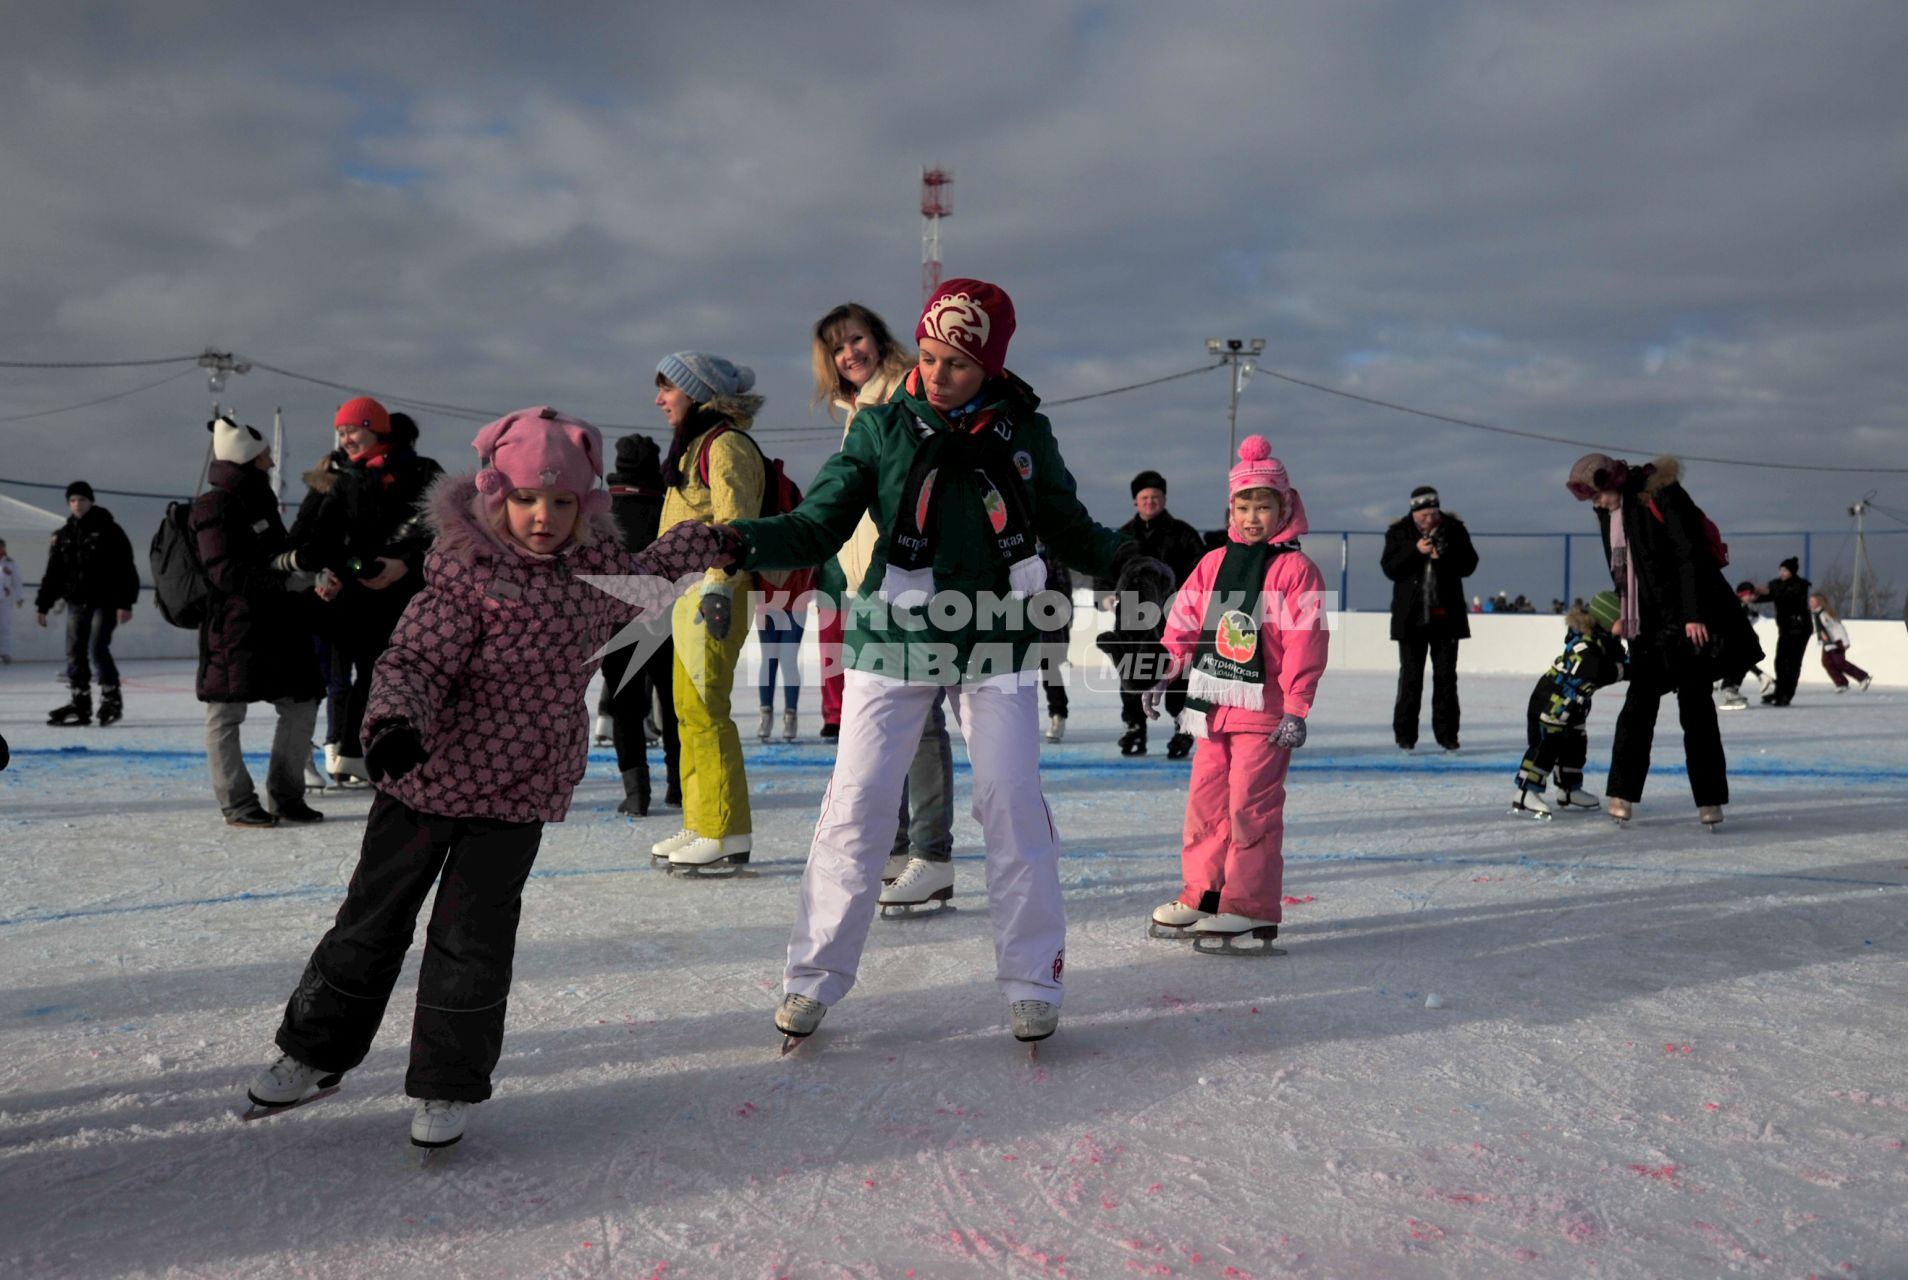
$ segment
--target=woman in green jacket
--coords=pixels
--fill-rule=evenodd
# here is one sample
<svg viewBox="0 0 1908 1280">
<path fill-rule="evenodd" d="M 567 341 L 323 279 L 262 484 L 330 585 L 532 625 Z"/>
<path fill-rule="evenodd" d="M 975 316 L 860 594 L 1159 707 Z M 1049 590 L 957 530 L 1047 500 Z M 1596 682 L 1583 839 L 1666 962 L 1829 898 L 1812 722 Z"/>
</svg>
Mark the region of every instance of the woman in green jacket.
<svg viewBox="0 0 1908 1280">
<path fill-rule="evenodd" d="M 839 750 L 804 876 L 776 1024 L 790 1038 L 806 1037 L 852 985 L 879 894 L 904 778 L 936 698 L 950 699 L 967 744 L 974 781 L 974 812 L 985 834 L 988 897 L 995 935 L 997 977 L 1017 1039 L 1034 1042 L 1054 1033 L 1061 1003 L 1065 924 L 1058 871 L 1059 845 L 1038 773 L 1040 633 L 1064 602 L 1047 593 L 1036 537 L 1059 559 L 1089 574 L 1112 576 L 1122 537 L 1088 516 L 1032 390 L 1003 367 L 1015 320 L 1011 299 L 992 283 L 960 278 L 945 283 L 929 302 L 916 330 L 919 361 L 890 401 L 858 412 L 839 453 L 825 463 L 802 504 L 782 517 L 735 521 L 728 545 L 744 571 L 814 564 L 836 553 L 867 512 L 880 532 L 867 572 L 847 601 L 844 704 Z"/>
</svg>

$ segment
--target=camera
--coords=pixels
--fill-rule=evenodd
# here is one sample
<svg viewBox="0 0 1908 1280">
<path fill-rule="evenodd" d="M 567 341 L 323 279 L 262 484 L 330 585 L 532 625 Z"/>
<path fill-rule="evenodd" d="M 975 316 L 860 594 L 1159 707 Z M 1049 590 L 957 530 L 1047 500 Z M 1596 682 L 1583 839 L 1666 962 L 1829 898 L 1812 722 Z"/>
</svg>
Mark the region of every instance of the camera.
<svg viewBox="0 0 1908 1280">
<path fill-rule="evenodd" d="M 1437 528 L 1423 535 L 1425 540 L 1430 544 L 1432 551 L 1441 556 L 1446 548 L 1445 535 L 1443 529 Z"/>
</svg>

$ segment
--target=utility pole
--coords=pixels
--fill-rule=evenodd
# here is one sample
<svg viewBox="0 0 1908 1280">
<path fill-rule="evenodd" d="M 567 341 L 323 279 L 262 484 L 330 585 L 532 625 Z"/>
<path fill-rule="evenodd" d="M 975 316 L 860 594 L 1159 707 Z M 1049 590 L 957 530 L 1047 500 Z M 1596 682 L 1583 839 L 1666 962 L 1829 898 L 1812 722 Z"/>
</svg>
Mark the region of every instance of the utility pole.
<svg viewBox="0 0 1908 1280">
<path fill-rule="evenodd" d="M 1228 467 L 1235 461 L 1237 452 L 1236 421 L 1239 398 L 1245 384 L 1256 370 L 1257 359 L 1263 352 L 1267 344 L 1264 338 L 1253 338 L 1248 340 L 1208 338 L 1206 342 L 1207 352 L 1229 365 L 1230 383 L 1229 410 L 1228 416 L 1229 426 L 1227 461 Z"/>
<path fill-rule="evenodd" d="M 1871 491 L 1846 510 L 1855 520 L 1855 552 L 1852 571 L 1851 598 L 1847 605 L 1850 617 L 1860 617 L 1864 611 L 1862 591 L 1862 569 L 1867 557 L 1864 529 L 1865 514 L 1876 491 Z"/>
</svg>

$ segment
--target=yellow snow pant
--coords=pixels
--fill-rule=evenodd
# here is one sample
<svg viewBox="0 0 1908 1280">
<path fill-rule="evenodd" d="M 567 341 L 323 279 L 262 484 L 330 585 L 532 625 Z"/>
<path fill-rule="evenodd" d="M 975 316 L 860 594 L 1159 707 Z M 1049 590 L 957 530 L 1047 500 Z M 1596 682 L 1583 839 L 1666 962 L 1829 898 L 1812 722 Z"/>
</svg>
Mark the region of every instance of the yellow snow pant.
<svg viewBox="0 0 1908 1280">
<path fill-rule="evenodd" d="M 676 602 L 672 615 L 674 650 L 673 688 L 680 735 L 680 769 L 685 828 L 706 839 L 752 833 L 752 820 L 740 736 L 731 716 L 731 693 L 743 646 L 750 632 L 751 575 L 737 574 L 730 579 L 733 591 L 729 632 L 720 642 L 712 639 L 697 614 L 702 590 L 695 588 Z"/>
</svg>

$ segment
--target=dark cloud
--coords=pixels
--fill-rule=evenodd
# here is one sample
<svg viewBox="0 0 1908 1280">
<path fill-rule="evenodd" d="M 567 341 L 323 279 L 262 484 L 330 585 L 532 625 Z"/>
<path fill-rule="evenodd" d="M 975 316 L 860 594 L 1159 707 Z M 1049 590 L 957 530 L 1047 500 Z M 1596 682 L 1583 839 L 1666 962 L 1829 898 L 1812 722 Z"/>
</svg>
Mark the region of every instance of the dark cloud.
<svg viewBox="0 0 1908 1280">
<path fill-rule="evenodd" d="M 1006 283 L 1023 316 L 1012 363 L 1054 399 L 1199 364 L 1207 335 L 1268 337 L 1268 366 L 1362 394 L 1533 431 L 1649 450 L 1854 466 L 1908 466 L 1900 353 L 1907 348 L 1908 106 L 1898 86 L 1908 13 L 1896 6 L 1411 4 L 767 5 L 599 7 L 343 6 L 279 15 L 239 6 L 44 6 L 14 24 L 0 59 L 0 235 L 5 359 L 109 359 L 219 346 L 350 385 L 497 410 L 550 399 L 611 424 L 655 423 L 649 372 L 667 350 L 712 347 L 756 367 L 769 400 L 765 434 L 801 475 L 826 456 L 826 420 L 809 413 L 805 334 L 815 314 L 854 296 L 905 328 L 919 297 L 918 168 L 935 161 L 956 171 L 947 269 Z M 1429 480 L 1480 529 L 1589 529 L 1587 514 L 1559 497 L 1573 450 L 1405 417 L 1260 377 L 1244 393 L 1239 426 L 1271 436 L 1323 527 L 1373 528 Z M 1126 478 L 1142 464 L 1167 471 L 1181 513 L 1211 521 L 1225 466 L 1224 382 L 1213 374 L 1055 412 L 1086 495 L 1109 523 L 1127 514 Z M 0 426 L 0 475 L 131 488 L 189 489 L 202 450 L 203 384 L 189 379 L 92 410 Z M 1904 476 L 1808 475 L 1692 464 L 1691 488 L 1726 529 L 1846 528 L 1846 505 L 1868 488 L 1908 510 Z M 320 450 L 336 393 L 257 371 L 226 392 L 255 421 L 284 406 L 296 466 Z M 82 375 L 0 371 L 0 417 L 71 403 L 151 380 L 140 370 Z M 1501 586 L 1549 598 L 1552 551 L 1504 543 Z M 422 412 L 427 447 L 461 460 L 471 426 Z"/>
</svg>

